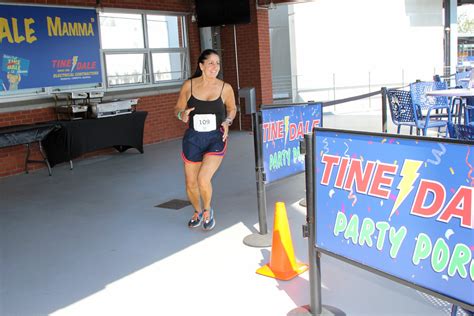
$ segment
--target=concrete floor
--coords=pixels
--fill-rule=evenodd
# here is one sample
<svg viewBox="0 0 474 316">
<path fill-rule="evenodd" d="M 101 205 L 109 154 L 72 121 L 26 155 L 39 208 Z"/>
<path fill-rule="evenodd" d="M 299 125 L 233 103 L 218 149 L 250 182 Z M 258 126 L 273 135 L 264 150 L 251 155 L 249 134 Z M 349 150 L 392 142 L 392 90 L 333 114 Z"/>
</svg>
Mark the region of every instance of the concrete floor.
<svg viewBox="0 0 474 316">
<path fill-rule="evenodd" d="M 253 136 L 248 132 L 232 132 L 227 156 L 214 179 L 214 206 L 217 224 L 213 231 L 191 230 L 186 225 L 193 211 L 190 206 L 177 210 L 163 209 L 154 206 L 172 199 L 186 199 L 180 151 L 180 139 L 147 146 L 143 155 L 133 151 L 75 161 L 74 170 L 70 171 L 67 163 L 53 167 L 53 176 L 49 177 L 46 170 L 0 179 L 0 272 L 0 316 L 57 315 L 251 315 L 274 316 L 285 315 L 296 307 L 309 304 L 309 285 L 307 272 L 289 281 L 280 281 L 255 274 L 256 269 L 269 261 L 271 248 L 254 248 L 243 245 L 243 239 L 258 228 L 257 205 L 253 147 Z M 349 315 L 426 315 L 434 316 L 449 315 L 450 304 L 327 256 L 322 256 L 322 303 L 336 307 Z M 305 194 L 304 173 L 267 186 L 268 224 L 271 232 L 273 224 L 273 207 L 276 201 L 285 201 L 297 260 L 308 262 L 308 241 L 301 236 L 301 225 L 305 223 L 305 209 L 297 203 Z M 325 126 L 380 131 L 380 114 L 325 115 Z"/>
</svg>

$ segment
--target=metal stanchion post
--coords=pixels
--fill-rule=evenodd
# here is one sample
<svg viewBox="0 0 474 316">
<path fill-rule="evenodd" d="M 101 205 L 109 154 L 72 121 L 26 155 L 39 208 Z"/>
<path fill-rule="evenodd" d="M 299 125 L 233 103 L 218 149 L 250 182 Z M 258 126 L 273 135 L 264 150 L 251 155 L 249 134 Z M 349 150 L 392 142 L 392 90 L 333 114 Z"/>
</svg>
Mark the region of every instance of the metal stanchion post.
<svg viewBox="0 0 474 316">
<path fill-rule="evenodd" d="M 387 133 L 388 129 L 387 128 L 387 89 L 386 87 L 382 87 L 381 89 L 382 105 L 382 132 Z"/>
<path fill-rule="evenodd" d="M 243 241 L 246 245 L 254 247 L 268 247 L 272 244 L 271 240 L 272 236 L 268 232 L 266 210 L 266 196 L 264 179 L 262 152 L 261 137 L 260 133 L 261 129 L 260 122 L 260 117 L 258 112 L 254 111 L 252 114 L 252 122 L 254 138 L 255 163 L 256 169 L 256 177 L 257 195 L 258 207 L 259 229 L 259 233 L 254 233 L 245 237 Z"/>
<path fill-rule="evenodd" d="M 310 305 L 301 306 L 289 312 L 287 316 L 314 316 L 318 315 L 327 316 L 345 316 L 345 313 L 332 306 L 323 306 L 321 296 L 321 275 L 320 254 L 315 247 L 316 238 L 315 223 L 315 208 L 314 191 L 315 187 L 314 178 L 314 157 L 313 134 L 305 134 L 304 142 L 301 142 L 300 148 L 302 154 L 305 153 L 305 175 L 306 189 L 307 211 L 307 224 L 303 226 L 303 236 L 308 238 L 309 277 L 310 287 Z"/>
</svg>

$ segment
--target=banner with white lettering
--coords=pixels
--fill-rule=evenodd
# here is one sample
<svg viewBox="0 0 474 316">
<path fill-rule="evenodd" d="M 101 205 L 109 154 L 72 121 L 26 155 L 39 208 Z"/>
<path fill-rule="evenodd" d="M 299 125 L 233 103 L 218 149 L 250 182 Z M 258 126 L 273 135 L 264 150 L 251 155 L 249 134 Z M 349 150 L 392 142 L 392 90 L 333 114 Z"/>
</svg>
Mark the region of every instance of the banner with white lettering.
<svg viewBox="0 0 474 316">
<path fill-rule="evenodd" d="M 322 118 L 322 103 L 309 103 L 311 104 L 298 105 L 286 107 L 262 109 L 262 142 L 263 160 L 266 183 L 272 182 L 285 177 L 299 173 L 304 171 L 304 156 L 300 154 L 300 150 L 299 141 L 303 139 L 305 133 L 311 132 L 314 127 L 321 126 Z"/>
<path fill-rule="evenodd" d="M 0 94 L 7 94 L 11 91 L 22 89 L 27 89 L 79 84 L 102 83 L 100 59 L 100 49 L 97 14 L 95 9 L 63 8 L 46 6 L 0 5 L 0 60 L 1 64 L 0 79 Z"/>
<path fill-rule="evenodd" d="M 474 305 L 474 143 L 464 143 L 441 139 L 437 140 L 389 135 L 315 129 L 315 155 L 316 247 L 352 260 L 400 279 L 472 306 Z"/>
</svg>

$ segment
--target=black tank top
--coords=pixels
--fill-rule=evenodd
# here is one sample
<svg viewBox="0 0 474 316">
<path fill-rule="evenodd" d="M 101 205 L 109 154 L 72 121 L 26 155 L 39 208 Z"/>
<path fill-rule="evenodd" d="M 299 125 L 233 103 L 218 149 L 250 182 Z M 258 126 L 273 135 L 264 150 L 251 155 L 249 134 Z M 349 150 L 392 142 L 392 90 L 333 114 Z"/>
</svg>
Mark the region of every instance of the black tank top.
<svg viewBox="0 0 474 316">
<path fill-rule="evenodd" d="M 195 114 L 216 114 L 216 130 L 220 129 L 222 122 L 224 122 L 226 114 L 226 110 L 223 102 L 221 96 L 222 96 L 222 92 L 224 88 L 225 82 L 223 84 L 220 95 L 217 99 L 208 101 L 200 100 L 194 97 L 192 93 L 192 78 L 191 81 L 191 95 L 187 102 L 188 108 L 196 108 L 190 112 L 189 121 L 189 127 L 194 129 L 193 123 L 193 119 Z"/>
</svg>

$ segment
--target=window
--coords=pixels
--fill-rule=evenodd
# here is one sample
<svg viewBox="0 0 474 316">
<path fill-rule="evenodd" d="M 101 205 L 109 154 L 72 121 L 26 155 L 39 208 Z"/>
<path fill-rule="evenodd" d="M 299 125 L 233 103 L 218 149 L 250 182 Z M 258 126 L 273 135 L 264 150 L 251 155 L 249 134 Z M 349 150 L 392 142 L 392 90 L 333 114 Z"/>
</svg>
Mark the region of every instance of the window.
<svg viewBox="0 0 474 316">
<path fill-rule="evenodd" d="M 101 41 L 107 88 L 122 88 L 138 86 L 165 85 L 180 83 L 189 76 L 189 63 L 186 32 L 184 15 L 147 14 L 107 12 L 102 12 L 100 15 Z"/>
</svg>

